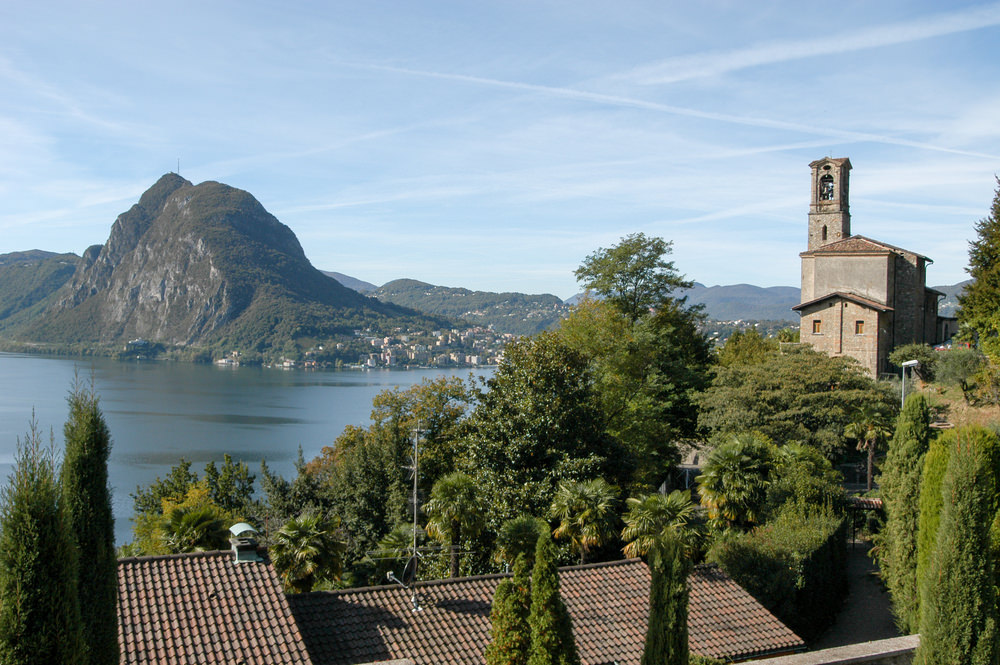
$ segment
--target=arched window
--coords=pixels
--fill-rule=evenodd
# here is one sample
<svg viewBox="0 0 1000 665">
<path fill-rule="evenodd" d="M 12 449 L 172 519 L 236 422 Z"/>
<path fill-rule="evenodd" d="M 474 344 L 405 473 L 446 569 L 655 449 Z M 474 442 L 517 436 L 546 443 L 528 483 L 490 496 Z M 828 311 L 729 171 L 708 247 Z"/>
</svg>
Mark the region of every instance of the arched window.
<svg viewBox="0 0 1000 665">
<path fill-rule="evenodd" d="M 827 227 L 825 224 L 822 228 L 822 241 L 826 241 L 827 239 L 828 234 Z"/>
<path fill-rule="evenodd" d="M 822 201 L 829 201 L 834 199 L 834 181 L 833 176 L 829 174 L 825 174 L 820 179 L 820 184 L 819 199 Z"/>
</svg>

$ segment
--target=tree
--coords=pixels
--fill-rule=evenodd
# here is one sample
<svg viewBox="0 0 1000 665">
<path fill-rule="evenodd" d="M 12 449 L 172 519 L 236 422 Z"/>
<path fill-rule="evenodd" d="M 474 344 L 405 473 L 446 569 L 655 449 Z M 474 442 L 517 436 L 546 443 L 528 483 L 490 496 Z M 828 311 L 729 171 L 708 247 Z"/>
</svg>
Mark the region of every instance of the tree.
<svg viewBox="0 0 1000 665">
<path fill-rule="evenodd" d="M 857 408 L 851 421 L 845 428 L 844 433 L 847 438 L 856 440 L 858 450 L 867 452 L 867 490 L 871 491 L 873 485 L 874 463 L 875 455 L 880 443 L 886 439 L 892 432 L 889 425 L 889 421 L 877 404 L 864 404 Z"/>
<path fill-rule="evenodd" d="M 941 489 L 944 477 L 955 441 L 954 429 L 933 441 L 924 457 L 921 473 L 919 499 L 919 510 L 917 540 L 917 566 L 916 570 L 918 599 L 924 596 L 924 586 L 928 584 L 930 564 L 936 544 L 943 502 Z"/>
<path fill-rule="evenodd" d="M 490 634 L 492 638 L 485 651 L 485 660 L 487 665 L 527 665 L 531 641 L 529 618 L 531 603 L 531 594 L 527 558 L 521 553 L 514 562 L 514 573 L 512 578 L 503 580 L 498 584 L 494 597 L 490 615 L 491 625 Z"/>
<path fill-rule="evenodd" d="M 558 538 L 568 538 L 580 554 L 580 563 L 585 564 L 589 548 L 602 546 L 612 537 L 619 519 L 617 509 L 617 489 L 601 478 L 572 483 L 560 482 L 550 509 L 550 517 L 560 520 L 560 524 L 555 530 L 553 535 Z"/>
<path fill-rule="evenodd" d="M 423 508 L 429 518 L 426 528 L 428 535 L 450 546 L 451 577 L 458 577 L 460 573 L 459 566 L 463 540 L 476 536 L 484 528 L 484 520 L 475 483 L 471 477 L 459 470 L 439 479 L 433 487 L 430 500 Z"/>
<path fill-rule="evenodd" d="M 624 518 L 625 525 L 620 536 L 627 543 L 623 549 L 625 555 L 629 557 L 645 556 L 669 540 L 681 542 L 688 554 L 693 553 L 698 534 L 690 525 L 697 512 L 696 506 L 692 501 L 689 491 L 675 490 L 668 494 L 655 493 L 636 498 L 632 496 L 626 500 L 627 512 Z"/>
<path fill-rule="evenodd" d="M 775 355 L 779 348 L 778 340 L 773 338 L 764 338 L 754 326 L 746 331 L 737 330 L 728 338 L 717 354 L 717 361 L 722 366 L 745 365 L 758 364 L 766 361 Z"/>
<path fill-rule="evenodd" d="M 558 573 L 555 561 L 555 546 L 547 531 L 540 536 L 537 544 L 531 586 L 531 604 L 529 618 L 531 633 L 531 645 L 527 665 L 580 665 L 571 619 L 560 595 Z"/>
<path fill-rule="evenodd" d="M 719 367 L 709 387 L 694 399 L 700 410 L 697 425 L 714 440 L 723 441 L 732 434 L 748 430 L 757 431 L 781 445 L 794 441 L 814 446 L 830 459 L 845 454 L 843 431 L 860 406 L 876 403 L 887 417 L 894 417 L 899 408 L 898 397 L 887 388 L 879 385 L 851 358 L 831 356 L 801 347 L 773 353 L 765 362 Z"/>
<path fill-rule="evenodd" d="M 56 474 L 52 451 L 42 448 L 40 435 L 33 418 L 30 429 L 23 442 L 19 440 L 14 469 L 0 495 L 0 662 L 13 665 L 22 664 L 83 663 L 85 658 L 77 584 L 77 554 Z"/>
<path fill-rule="evenodd" d="M 651 572 L 649 618 L 641 665 L 686 665 L 688 661 L 688 631 L 687 627 L 688 605 L 688 585 L 689 561 L 684 553 L 682 544 L 671 534 L 660 540 L 652 551 L 650 565 Z"/>
<path fill-rule="evenodd" d="M 890 354 L 889 361 L 900 368 L 905 361 L 916 360 L 920 363 L 912 370 L 920 379 L 927 382 L 934 381 L 936 377 L 936 368 L 940 355 L 930 346 L 926 344 L 907 344 L 896 347 Z"/>
<path fill-rule="evenodd" d="M 917 589 L 917 538 L 919 519 L 920 476 L 924 456 L 929 447 L 931 437 L 929 408 L 925 397 L 918 393 L 909 396 L 900 415 L 882 470 L 879 482 L 886 518 L 885 525 L 878 537 L 879 568 L 891 596 L 898 625 L 903 633 L 909 634 L 919 630 L 919 608 Z"/>
<path fill-rule="evenodd" d="M 494 558 L 497 562 L 512 566 L 518 557 L 523 555 L 529 568 L 533 566 L 536 546 L 540 533 L 549 531 L 549 525 L 544 520 L 526 515 L 505 521 L 501 526 L 497 534 Z"/>
<path fill-rule="evenodd" d="M 997 482 L 995 462 L 987 450 L 988 446 L 996 447 L 995 436 L 981 429 L 968 428 L 958 432 L 941 488 L 943 502 L 937 539 L 928 575 L 933 583 L 924 585 L 921 595 L 920 643 L 917 658 L 924 665 L 943 663 L 996 663 L 998 658 L 997 601 L 995 582 L 995 563 L 991 554 L 990 527 L 996 515 L 997 497 Z"/>
<path fill-rule="evenodd" d="M 959 320 L 966 338 L 970 341 L 977 341 L 980 349 L 995 363 L 1000 362 L 1000 178 L 998 178 L 996 191 L 989 214 L 975 225 L 977 238 L 969 243 L 969 265 L 967 271 L 972 279 L 959 297 Z"/>
<path fill-rule="evenodd" d="M 696 479 L 701 497 L 701 503 L 708 511 L 709 523 L 717 529 L 724 530 L 735 529 L 745 531 L 762 522 L 769 484 L 773 470 L 774 446 L 764 437 L 755 433 L 744 433 L 732 437 L 730 441 L 719 446 L 711 452 L 703 468 L 703 472 Z"/>
<path fill-rule="evenodd" d="M 255 475 L 250 473 L 246 462 L 234 462 L 231 456 L 226 452 L 220 471 L 213 460 L 205 466 L 205 478 L 209 488 L 212 501 L 225 511 L 241 516 L 245 521 L 260 512 L 261 506 L 253 499 Z"/>
<path fill-rule="evenodd" d="M 224 515 L 218 507 L 208 503 L 198 505 L 180 506 L 174 508 L 165 514 L 162 537 L 165 548 L 171 553 L 183 553 L 224 549 L 228 542 L 228 534 Z"/>
<path fill-rule="evenodd" d="M 647 237 L 642 233 L 635 233 L 622 238 L 618 245 L 608 248 L 601 248 L 587 257 L 574 274 L 585 287 L 611 302 L 633 322 L 668 300 L 674 290 L 691 287 L 693 283 L 685 280 L 677 272 L 672 261 L 665 261 L 663 257 L 671 254 L 672 244 L 658 237 Z"/>
<path fill-rule="evenodd" d="M 843 477 L 816 448 L 795 441 L 776 448 L 774 452 L 774 466 L 767 492 L 767 521 L 778 515 L 788 503 L 793 503 L 805 509 L 816 509 L 823 510 L 830 508 L 839 514 L 846 502 L 846 493 L 843 486 Z"/>
<path fill-rule="evenodd" d="M 552 333 L 541 334 L 513 342 L 506 347 L 503 361 L 489 381 L 468 421 L 468 436 L 463 457 L 466 470 L 480 488 L 489 530 L 495 533 L 506 520 L 523 515 L 542 515 L 549 508 L 558 482 L 601 477 L 616 479 L 624 474 L 620 450 L 606 434 L 604 417 L 593 388 L 593 381 L 585 358 L 565 345 Z"/>
<path fill-rule="evenodd" d="M 280 528 L 275 535 L 270 549 L 275 567 L 281 576 L 287 590 L 294 592 L 309 593 L 318 581 L 339 578 L 341 571 L 341 557 L 344 549 L 343 545 L 336 537 L 337 524 L 326 520 L 316 514 L 303 514 L 290 520 Z"/>
<path fill-rule="evenodd" d="M 83 631 L 88 643 L 87 662 L 95 665 L 119 663 L 117 600 L 118 596 L 117 561 L 114 538 L 114 524 L 107 466 L 111 445 L 110 433 L 99 406 L 99 400 L 92 385 L 88 389 L 76 382 L 68 399 L 69 415 L 64 427 L 65 453 L 61 470 L 62 493 L 71 537 L 75 540 L 76 550 L 86 557 L 86 564 L 78 567 L 77 589 Z"/>
</svg>

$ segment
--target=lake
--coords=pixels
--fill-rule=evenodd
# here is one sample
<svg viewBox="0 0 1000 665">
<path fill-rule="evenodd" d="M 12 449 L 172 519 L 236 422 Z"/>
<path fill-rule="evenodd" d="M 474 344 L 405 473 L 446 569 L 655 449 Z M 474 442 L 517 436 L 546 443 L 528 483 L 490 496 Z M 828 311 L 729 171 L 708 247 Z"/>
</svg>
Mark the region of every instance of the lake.
<svg viewBox="0 0 1000 665">
<path fill-rule="evenodd" d="M 184 456 L 200 474 L 208 461 L 221 462 L 224 452 L 246 462 L 255 474 L 265 458 L 272 470 L 290 478 L 299 445 L 307 461 L 333 442 L 347 424 L 369 425 L 372 397 L 392 387 L 406 388 L 427 379 L 445 376 L 469 376 L 469 368 L 396 370 L 289 371 L 256 367 L 223 368 L 218 366 L 160 362 L 123 362 L 107 359 L 73 359 L 0 353 L 0 482 L 5 483 L 12 469 L 17 442 L 28 430 L 32 409 L 47 442 L 51 429 L 57 450 L 63 450 L 62 430 L 68 413 L 66 400 L 76 371 L 88 383 L 92 375 L 113 440 L 109 468 L 118 545 L 131 540 L 131 491 L 164 475 Z M 491 376 L 491 368 L 471 370 L 476 376 Z"/>
</svg>

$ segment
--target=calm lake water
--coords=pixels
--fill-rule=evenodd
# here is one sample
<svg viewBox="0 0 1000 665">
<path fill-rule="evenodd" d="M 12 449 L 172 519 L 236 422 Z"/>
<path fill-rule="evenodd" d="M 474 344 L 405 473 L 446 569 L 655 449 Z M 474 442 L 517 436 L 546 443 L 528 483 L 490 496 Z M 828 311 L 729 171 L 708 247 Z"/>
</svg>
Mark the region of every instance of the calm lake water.
<svg viewBox="0 0 1000 665">
<path fill-rule="evenodd" d="M 255 474 L 264 458 L 272 469 L 290 478 L 299 445 L 308 461 L 334 440 L 348 424 L 369 425 L 372 398 L 383 390 L 417 384 L 426 378 L 469 375 L 469 369 L 437 370 L 402 370 L 286 371 L 256 367 L 223 368 L 194 364 L 56 358 L 0 353 L 0 482 L 5 483 L 11 471 L 18 439 L 24 438 L 33 411 L 46 440 L 51 429 L 58 450 L 63 448 L 62 430 L 67 414 L 66 399 L 76 371 L 88 382 L 92 375 L 113 440 L 109 471 L 116 522 L 116 538 L 119 544 L 131 540 L 131 491 L 167 474 L 182 456 L 191 461 L 200 474 L 208 460 L 221 461 L 224 453 L 246 462 Z M 492 369 L 477 369 L 473 374 L 489 377 Z"/>
</svg>

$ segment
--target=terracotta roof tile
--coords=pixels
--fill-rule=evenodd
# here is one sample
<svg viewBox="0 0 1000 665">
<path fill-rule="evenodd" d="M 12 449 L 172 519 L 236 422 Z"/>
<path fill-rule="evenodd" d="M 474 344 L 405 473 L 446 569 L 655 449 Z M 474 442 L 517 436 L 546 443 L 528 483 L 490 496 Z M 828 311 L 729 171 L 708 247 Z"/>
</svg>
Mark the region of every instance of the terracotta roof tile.
<svg viewBox="0 0 1000 665">
<path fill-rule="evenodd" d="M 288 596 L 313 662 L 317 665 L 352 665 L 407 657 L 419 665 L 433 663 L 480 664 L 489 638 L 489 610 L 496 587 L 503 575 L 427 582 L 416 586 L 421 611 L 413 612 L 410 592 L 396 586 L 389 586 Z M 623 665 L 640 663 L 648 618 L 649 570 L 640 559 L 560 569 L 561 592 L 572 618 L 582 663 L 594 665 L 615 662 Z M 734 660 L 800 650 L 805 643 L 716 566 L 697 566 L 690 576 L 689 643 L 692 650 L 701 655 Z"/>
<path fill-rule="evenodd" d="M 120 559 L 118 563 L 119 597 L 118 604 L 121 663 L 267 663 L 309 665 L 311 661 L 276 573 L 268 561 L 235 564 L 232 551 L 221 551 L 167 556 Z"/>
</svg>

